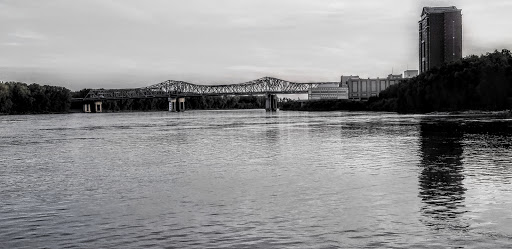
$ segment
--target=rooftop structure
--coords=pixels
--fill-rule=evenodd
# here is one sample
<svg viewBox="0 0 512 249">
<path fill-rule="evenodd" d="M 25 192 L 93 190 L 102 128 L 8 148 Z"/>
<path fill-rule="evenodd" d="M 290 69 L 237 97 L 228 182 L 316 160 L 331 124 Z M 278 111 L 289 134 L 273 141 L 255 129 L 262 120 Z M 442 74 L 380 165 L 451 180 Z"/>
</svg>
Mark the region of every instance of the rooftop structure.
<svg viewBox="0 0 512 249">
<path fill-rule="evenodd" d="M 410 78 L 414 77 L 418 75 L 418 70 L 405 70 L 403 74 L 403 78 Z"/>
</svg>

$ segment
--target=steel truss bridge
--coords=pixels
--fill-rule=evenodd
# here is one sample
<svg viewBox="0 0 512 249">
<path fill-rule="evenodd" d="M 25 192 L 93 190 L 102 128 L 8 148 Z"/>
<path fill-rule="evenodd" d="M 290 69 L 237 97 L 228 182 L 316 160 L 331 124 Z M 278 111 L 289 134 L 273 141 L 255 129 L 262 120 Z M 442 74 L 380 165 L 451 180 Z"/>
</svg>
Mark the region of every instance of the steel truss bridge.
<svg viewBox="0 0 512 249">
<path fill-rule="evenodd" d="M 257 95 L 280 94 L 295 94 L 308 93 L 309 89 L 317 87 L 321 84 L 328 82 L 306 83 L 296 83 L 270 77 L 265 77 L 259 79 L 239 84 L 223 85 L 199 85 L 181 81 L 168 80 L 163 82 L 146 87 L 129 89 L 94 89 L 90 90 L 83 100 L 108 100 L 142 98 L 165 98 L 172 97 L 203 96 L 238 95 Z"/>
</svg>

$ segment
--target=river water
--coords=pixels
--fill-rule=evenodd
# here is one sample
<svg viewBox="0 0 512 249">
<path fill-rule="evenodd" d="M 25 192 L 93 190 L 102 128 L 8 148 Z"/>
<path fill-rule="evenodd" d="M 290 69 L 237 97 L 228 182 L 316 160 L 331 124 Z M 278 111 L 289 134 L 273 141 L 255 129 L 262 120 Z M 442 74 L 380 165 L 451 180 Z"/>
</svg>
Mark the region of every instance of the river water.
<svg viewBox="0 0 512 249">
<path fill-rule="evenodd" d="M 0 116 L 0 248 L 367 248 L 510 248 L 512 243 L 512 120 L 475 116 L 419 115 L 402 115 L 386 113 L 330 112 L 289 112 L 267 113 L 263 110 L 238 111 L 189 111 L 182 113 L 153 112 L 149 113 L 111 113 L 50 115 Z"/>
</svg>

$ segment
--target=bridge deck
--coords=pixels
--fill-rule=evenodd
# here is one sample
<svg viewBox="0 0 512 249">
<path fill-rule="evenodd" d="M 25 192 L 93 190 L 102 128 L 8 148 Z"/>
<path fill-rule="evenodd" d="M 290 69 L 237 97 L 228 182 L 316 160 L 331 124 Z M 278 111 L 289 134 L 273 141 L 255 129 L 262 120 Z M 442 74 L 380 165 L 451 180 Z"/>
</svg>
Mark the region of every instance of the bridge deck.
<svg viewBox="0 0 512 249">
<path fill-rule="evenodd" d="M 186 82 L 170 80 L 156 84 L 147 87 L 130 89 L 91 89 L 83 100 L 118 99 L 145 98 L 164 98 L 178 96 L 182 97 L 191 96 L 210 96 L 233 95 L 252 95 L 275 94 L 294 94 L 307 93 L 312 88 L 316 87 L 325 82 L 307 83 L 296 83 L 270 77 L 263 78 L 239 84 L 225 85 L 198 85 Z"/>
</svg>

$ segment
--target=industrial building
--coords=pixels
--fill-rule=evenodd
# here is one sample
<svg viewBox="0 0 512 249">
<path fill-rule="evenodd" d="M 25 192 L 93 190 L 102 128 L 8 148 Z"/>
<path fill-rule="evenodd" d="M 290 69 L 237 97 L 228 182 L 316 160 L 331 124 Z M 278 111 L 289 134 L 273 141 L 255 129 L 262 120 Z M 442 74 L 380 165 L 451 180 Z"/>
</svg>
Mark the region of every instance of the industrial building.
<svg viewBox="0 0 512 249">
<path fill-rule="evenodd" d="M 348 99 L 348 89 L 346 85 L 344 85 L 340 82 L 327 82 L 319 85 L 318 87 L 310 89 L 308 93 L 308 98 L 309 100 L 332 99 Z"/>
<path fill-rule="evenodd" d="M 440 66 L 444 63 L 451 62 L 462 58 L 462 16 L 461 9 L 457 9 L 454 5 L 450 7 L 424 7 L 422 11 L 421 18 L 419 22 L 419 64 L 420 74 L 432 68 Z"/>
<path fill-rule="evenodd" d="M 318 87 L 310 89 L 308 93 L 308 99 L 311 100 L 338 99 L 366 100 L 374 96 L 378 96 L 380 92 L 386 89 L 390 86 L 397 84 L 404 80 L 401 74 L 396 75 L 391 74 L 384 78 L 361 78 L 358 76 L 341 76 L 340 82 L 327 82 L 319 85 Z"/>
<path fill-rule="evenodd" d="M 384 78 L 370 78 L 364 79 L 357 76 L 351 76 L 347 79 L 346 83 L 348 87 L 349 91 L 349 99 L 356 100 L 366 100 L 371 97 L 378 96 L 380 92 L 386 89 L 391 86 L 399 83 L 404 80 L 405 80 L 400 73 L 397 75 L 391 74 Z"/>
</svg>

